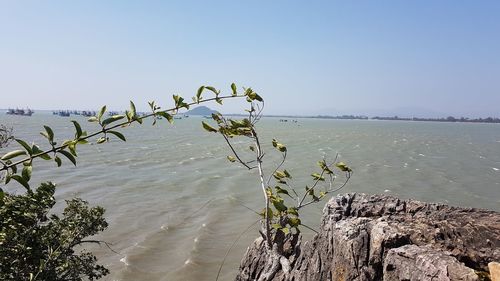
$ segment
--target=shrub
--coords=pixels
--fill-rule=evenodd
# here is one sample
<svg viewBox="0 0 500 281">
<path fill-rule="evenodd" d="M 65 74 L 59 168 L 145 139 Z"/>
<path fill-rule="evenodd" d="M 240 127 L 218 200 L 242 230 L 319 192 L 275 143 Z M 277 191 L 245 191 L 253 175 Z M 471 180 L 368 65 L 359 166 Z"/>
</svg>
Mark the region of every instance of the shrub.
<svg viewBox="0 0 500 281">
<path fill-rule="evenodd" d="M 67 205 L 61 216 L 48 213 L 56 202 L 54 198 L 55 185 L 50 183 L 42 183 L 36 190 L 29 190 L 24 194 L 20 195 L 4 194 L 0 204 L 0 262 L 0 280 L 84 280 L 84 278 L 95 280 L 110 273 L 104 266 L 96 264 L 97 258 L 89 252 L 83 251 L 76 253 L 74 247 L 86 243 L 95 243 L 100 241 L 84 240 L 87 236 L 92 236 L 105 229 L 108 225 L 103 217 L 104 209 L 100 207 L 89 207 L 87 202 L 77 198 L 65 201 Z"/>
</svg>

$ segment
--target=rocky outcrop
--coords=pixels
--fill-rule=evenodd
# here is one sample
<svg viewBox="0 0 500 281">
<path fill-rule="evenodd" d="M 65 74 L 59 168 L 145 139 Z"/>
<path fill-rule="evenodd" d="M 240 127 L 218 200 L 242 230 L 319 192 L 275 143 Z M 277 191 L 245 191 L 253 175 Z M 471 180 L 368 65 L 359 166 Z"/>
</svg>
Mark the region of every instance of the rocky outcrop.
<svg viewBox="0 0 500 281">
<path fill-rule="evenodd" d="M 395 197 L 382 195 L 346 194 L 331 199 L 325 206 L 319 233 L 310 241 L 304 243 L 297 237 L 290 237 L 281 245 L 275 245 L 274 251 L 266 251 L 262 238 L 257 239 L 248 250 L 242 262 L 236 280 L 240 281 L 247 280 L 360 280 L 489 280 L 488 263 L 500 261 L 500 213 L 478 209 L 452 207 L 447 205 L 421 202 L 413 200 L 401 200 Z"/>
</svg>

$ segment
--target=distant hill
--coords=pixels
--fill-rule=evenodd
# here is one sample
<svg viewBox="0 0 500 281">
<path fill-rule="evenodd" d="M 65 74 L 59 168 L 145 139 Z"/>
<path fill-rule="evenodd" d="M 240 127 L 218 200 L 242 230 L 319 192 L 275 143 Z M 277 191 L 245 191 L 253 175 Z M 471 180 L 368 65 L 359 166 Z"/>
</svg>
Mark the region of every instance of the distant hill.
<svg viewBox="0 0 500 281">
<path fill-rule="evenodd" d="M 201 106 L 194 108 L 190 110 L 185 113 L 187 115 L 200 115 L 209 116 L 213 113 L 217 113 L 217 111 L 211 109 L 205 106 Z"/>
</svg>

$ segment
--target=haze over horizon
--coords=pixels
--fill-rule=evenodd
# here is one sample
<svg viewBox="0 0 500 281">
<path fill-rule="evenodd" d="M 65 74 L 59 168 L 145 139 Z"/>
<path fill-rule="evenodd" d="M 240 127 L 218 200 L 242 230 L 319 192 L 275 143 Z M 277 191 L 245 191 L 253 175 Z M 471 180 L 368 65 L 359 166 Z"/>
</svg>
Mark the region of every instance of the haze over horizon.
<svg viewBox="0 0 500 281">
<path fill-rule="evenodd" d="M 0 108 L 30 107 L 36 109 L 96 109 L 105 104 L 112 110 L 126 110 L 129 100 L 134 100 L 139 110 L 147 111 L 147 101 L 154 100 L 164 106 L 172 104 L 171 95 L 175 93 L 190 98 L 200 85 L 212 85 L 228 93 L 230 82 L 253 88 L 267 100 L 265 114 L 328 115 L 354 114 L 429 117 L 461 116 L 468 117 L 500 116 L 500 6 L 498 1 L 465 2 L 445 1 L 400 2 L 396 1 L 350 2 L 326 1 L 304 2 L 283 0 L 270 2 L 198 1 L 141 2 L 121 1 L 0 1 Z M 211 104 L 207 106 L 228 113 L 242 112 L 242 102 L 229 102 L 222 107 Z"/>
</svg>

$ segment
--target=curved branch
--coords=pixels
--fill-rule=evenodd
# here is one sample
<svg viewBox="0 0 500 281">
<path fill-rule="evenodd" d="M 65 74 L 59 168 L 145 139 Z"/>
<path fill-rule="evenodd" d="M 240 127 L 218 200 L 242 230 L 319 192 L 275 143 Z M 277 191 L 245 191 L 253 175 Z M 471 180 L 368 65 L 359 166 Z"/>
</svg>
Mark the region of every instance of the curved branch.
<svg viewBox="0 0 500 281">
<path fill-rule="evenodd" d="M 286 160 L 287 153 L 286 149 L 284 153 L 283 151 L 283 158 L 281 162 L 271 174 L 269 176 L 266 184 L 268 187 L 271 180 L 273 175 L 279 170 Z"/>
<path fill-rule="evenodd" d="M 116 128 L 125 126 L 130 124 L 135 121 L 149 118 L 155 116 L 160 112 L 173 112 L 179 109 L 179 107 L 176 107 L 148 114 L 130 121 L 126 121 L 119 123 L 107 128 L 102 129 L 89 135 L 75 139 L 76 142 L 88 139 L 107 132 Z M 24 162 L 33 160 L 34 159 L 53 152 L 57 152 L 62 150 L 69 146 L 69 144 L 64 144 L 45 151 L 38 153 L 17 161 L 10 164 L 4 164 L 4 166 L 0 168 L 0 171 L 6 171 L 14 166 L 20 165 Z M 246 95 L 238 95 L 234 96 L 224 96 L 211 98 L 202 100 L 203 101 L 189 103 L 188 106 L 195 105 L 201 103 L 223 99 L 236 98 L 240 97 L 244 97 Z"/>
</svg>

